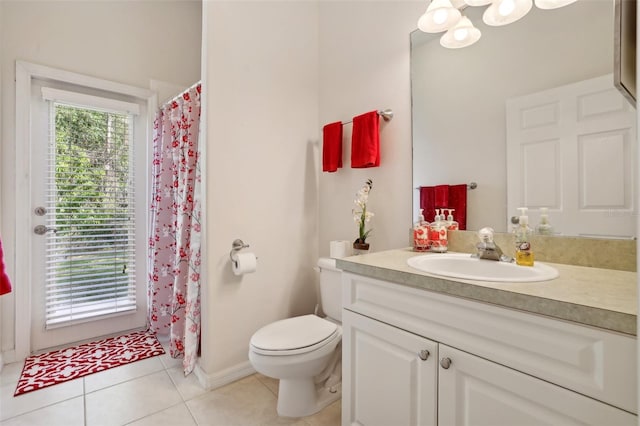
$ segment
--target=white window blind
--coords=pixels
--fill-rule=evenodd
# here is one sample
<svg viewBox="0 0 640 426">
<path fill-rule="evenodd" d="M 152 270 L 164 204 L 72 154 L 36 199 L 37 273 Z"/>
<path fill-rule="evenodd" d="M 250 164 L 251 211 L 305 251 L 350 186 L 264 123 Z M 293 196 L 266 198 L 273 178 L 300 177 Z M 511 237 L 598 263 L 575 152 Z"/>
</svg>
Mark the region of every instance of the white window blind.
<svg viewBox="0 0 640 426">
<path fill-rule="evenodd" d="M 44 100 L 51 101 L 60 102 L 66 105 L 84 108 L 88 108 L 99 111 L 139 115 L 139 104 L 114 99 L 90 95 L 83 93 L 62 90 L 49 87 L 42 87 L 42 96 Z"/>
<path fill-rule="evenodd" d="M 46 236 L 45 321 L 47 328 L 87 321 L 95 317 L 133 311 L 136 307 L 135 288 L 135 205 L 132 134 L 133 118 L 131 114 L 105 111 L 103 103 L 94 108 L 71 105 L 58 101 L 50 101 L 50 132 L 47 187 L 47 226 L 52 229 Z"/>
</svg>

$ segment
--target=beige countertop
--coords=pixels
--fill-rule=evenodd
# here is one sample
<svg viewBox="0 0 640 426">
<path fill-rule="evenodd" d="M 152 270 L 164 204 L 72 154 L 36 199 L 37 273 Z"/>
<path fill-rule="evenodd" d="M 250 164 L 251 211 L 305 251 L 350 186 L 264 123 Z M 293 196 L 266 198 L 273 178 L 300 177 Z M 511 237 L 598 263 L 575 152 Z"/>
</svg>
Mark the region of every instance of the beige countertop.
<svg viewBox="0 0 640 426">
<path fill-rule="evenodd" d="M 559 272 L 559 277 L 549 281 L 522 283 L 491 282 L 440 277 L 417 270 L 408 266 L 407 259 L 423 253 L 417 253 L 408 248 L 373 253 L 337 259 L 337 266 L 342 270 L 374 278 L 423 289 L 543 315 L 632 335 L 636 335 L 637 307 L 637 273 L 624 271 L 543 262 L 556 268 Z M 428 255 L 438 256 L 437 252 Z"/>
</svg>

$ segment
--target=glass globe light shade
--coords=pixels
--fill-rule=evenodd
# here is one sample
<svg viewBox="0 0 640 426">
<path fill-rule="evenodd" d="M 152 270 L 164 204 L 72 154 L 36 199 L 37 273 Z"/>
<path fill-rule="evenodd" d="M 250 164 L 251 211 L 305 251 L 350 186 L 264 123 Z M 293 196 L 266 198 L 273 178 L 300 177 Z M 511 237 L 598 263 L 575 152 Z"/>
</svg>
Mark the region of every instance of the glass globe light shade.
<svg viewBox="0 0 640 426">
<path fill-rule="evenodd" d="M 452 27 L 460 20 L 461 16 L 460 11 L 452 6 L 450 0 L 433 0 L 429 5 L 425 13 L 420 18 L 418 22 L 418 27 L 421 31 L 429 33 L 436 33 L 445 31 Z"/>
<path fill-rule="evenodd" d="M 486 9 L 483 15 L 483 19 L 484 23 L 490 26 L 500 26 L 512 23 L 524 17 L 531 9 L 533 5 L 533 0 L 494 0 L 492 4 Z"/>
<path fill-rule="evenodd" d="M 443 47 L 452 49 L 470 46 L 479 40 L 481 36 L 480 30 L 474 27 L 472 23 L 467 17 L 463 16 L 457 24 L 446 32 L 440 39 L 440 43 Z"/>
</svg>

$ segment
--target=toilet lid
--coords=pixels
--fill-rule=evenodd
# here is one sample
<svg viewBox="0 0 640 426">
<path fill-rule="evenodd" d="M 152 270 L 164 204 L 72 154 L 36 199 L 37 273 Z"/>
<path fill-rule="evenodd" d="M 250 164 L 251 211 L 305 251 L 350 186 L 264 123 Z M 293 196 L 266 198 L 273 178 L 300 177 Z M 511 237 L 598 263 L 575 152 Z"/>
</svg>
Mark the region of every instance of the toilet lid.
<svg viewBox="0 0 640 426">
<path fill-rule="evenodd" d="M 258 330 L 252 337 L 250 342 L 255 348 L 272 351 L 282 351 L 302 348 L 314 345 L 332 336 L 337 331 L 337 325 L 314 315 L 305 315 L 274 322 Z"/>
</svg>

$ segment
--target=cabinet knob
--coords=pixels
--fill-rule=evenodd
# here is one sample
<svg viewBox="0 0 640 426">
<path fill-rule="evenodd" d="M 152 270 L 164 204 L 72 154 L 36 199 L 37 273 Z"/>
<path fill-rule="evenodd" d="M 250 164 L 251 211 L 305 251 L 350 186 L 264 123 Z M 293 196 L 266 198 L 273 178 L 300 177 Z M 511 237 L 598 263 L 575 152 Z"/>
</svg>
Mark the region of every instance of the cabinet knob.
<svg viewBox="0 0 640 426">
<path fill-rule="evenodd" d="M 418 354 L 421 360 L 426 361 L 430 355 L 430 353 L 429 351 L 425 349 L 426 350 L 421 350 Z"/>
<path fill-rule="evenodd" d="M 440 364 L 442 368 L 447 369 L 449 368 L 452 362 L 450 358 L 446 357 L 440 360 Z"/>
</svg>

